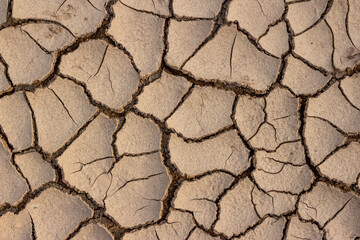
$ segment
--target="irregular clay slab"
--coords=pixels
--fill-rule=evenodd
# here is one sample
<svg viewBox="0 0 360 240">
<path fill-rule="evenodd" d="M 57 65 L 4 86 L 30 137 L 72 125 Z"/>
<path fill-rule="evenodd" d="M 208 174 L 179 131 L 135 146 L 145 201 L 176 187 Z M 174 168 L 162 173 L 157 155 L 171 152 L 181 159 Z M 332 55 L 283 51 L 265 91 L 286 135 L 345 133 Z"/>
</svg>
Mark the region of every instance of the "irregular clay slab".
<svg viewBox="0 0 360 240">
<path fill-rule="evenodd" d="M 55 60 L 53 54 L 45 53 L 23 30 L 22 32 L 21 27 L 9 27 L 0 31 L 0 51 L 2 56 L 8 65 L 8 72 L 13 84 L 30 84 L 37 80 L 42 80 L 51 73 Z"/>
<path fill-rule="evenodd" d="M 120 2 L 129 7 L 132 8 L 142 11 L 150 12 L 156 14 L 162 15 L 168 17 L 170 16 L 169 4 L 170 0 L 147 0 L 143 1 L 133 0 L 121 0 Z"/>
<path fill-rule="evenodd" d="M 163 71 L 160 79 L 158 79 L 143 88 L 143 92 L 138 96 L 138 102 L 136 106 L 139 110 L 145 113 L 151 114 L 163 121 L 174 109 L 179 103 L 183 95 L 188 91 L 191 84 L 190 82 L 186 81 L 186 79 L 182 77 L 173 75 L 164 71 Z"/>
<path fill-rule="evenodd" d="M 271 217 L 267 217 L 263 222 L 254 229 L 253 229 L 246 233 L 243 237 L 235 238 L 237 240 L 255 240 L 253 239 L 259 240 L 278 239 L 282 239 L 283 235 L 283 230 L 285 227 L 285 218 L 283 217 L 279 218 L 279 219 Z"/>
<path fill-rule="evenodd" d="M 331 179 L 334 179 L 340 181 L 349 185 L 356 183 L 360 172 L 360 163 L 359 159 L 360 153 L 360 143 L 353 142 L 344 149 L 341 149 L 332 155 L 321 164 L 318 167 L 321 173 Z"/>
<path fill-rule="evenodd" d="M 0 239 L 9 240 L 32 240 L 32 228 L 30 216 L 27 211 L 21 211 L 17 214 L 15 214 L 11 212 L 9 212 L 5 214 L 0 217 Z"/>
<path fill-rule="evenodd" d="M 63 57 L 60 66 L 60 71 L 64 74 L 84 83 L 94 99 L 95 100 L 113 109 L 117 110 L 122 108 L 124 104 L 131 100 L 132 93 L 137 89 L 138 79 L 139 75 L 134 68 L 128 56 L 119 49 L 109 45 L 104 40 L 90 40 L 80 45 L 78 49 L 73 52 L 68 54 Z"/>
<path fill-rule="evenodd" d="M 22 31 L 28 34 L 39 44 L 48 51 L 51 52 L 63 49 L 75 40 L 74 36 L 66 29 L 57 24 L 43 23 L 31 23 L 21 27 Z"/>
<path fill-rule="evenodd" d="M 39 196 L 32 200 L 26 205 L 26 209 L 29 213 L 33 221 L 36 234 L 38 240 L 58 239 L 62 239 L 72 232 L 79 223 L 87 218 L 90 218 L 92 214 L 91 210 L 79 197 L 70 195 L 54 188 L 50 188 L 43 191 Z"/>
<path fill-rule="evenodd" d="M 360 5 L 359 1 L 353 0 L 349 0 L 349 7 L 350 5 L 348 16 L 348 29 L 349 35 L 357 48 L 358 50 L 360 47 L 360 38 L 359 34 L 358 34 L 360 30 L 360 26 L 359 21 L 360 23 L 360 17 L 358 13 L 359 13 L 360 9 Z"/>
<path fill-rule="evenodd" d="M 285 142 L 298 140 L 300 137 L 298 133 L 298 129 L 300 125 L 300 122 L 298 118 L 298 114 L 299 100 L 292 95 L 289 91 L 283 88 L 276 88 L 270 92 L 270 93 L 265 99 L 265 105 L 266 121 L 263 122 L 253 137 L 249 141 L 252 146 L 259 149 L 274 150 L 281 144 Z M 257 111 L 265 111 L 262 109 L 257 109 Z M 254 113 L 251 113 L 249 121 Z M 259 115 L 263 113 L 255 113 Z M 239 131 L 242 131 L 241 126 Z"/>
<path fill-rule="evenodd" d="M 184 63 L 195 51 L 210 33 L 213 25 L 212 21 L 208 20 L 184 21 L 180 21 L 172 19 L 170 21 L 167 40 L 168 44 L 168 50 L 165 56 L 165 61 L 170 65 L 177 68 L 181 68 Z"/>
<path fill-rule="evenodd" d="M 300 60 L 297 59 L 290 55 L 287 60 L 287 64 L 286 68 L 282 82 L 284 85 L 289 87 L 295 94 L 300 95 L 310 95 L 315 94 L 319 90 L 324 87 L 326 83 L 330 80 L 331 77 L 325 75 L 319 71 L 313 69 Z"/>
<path fill-rule="evenodd" d="M 0 206 L 5 203 L 14 204 L 21 199 L 23 195 L 27 192 L 28 188 L 26 183 L 24 179 L 20 175 L 10 161 L 10 155 L 9 153 L 0 142 Z M 17 186 L 13 189 L 12 186 Z"/>
<path fill-rule="evenodd" d="M 215 132 L 222 128 L 232 124 L 231 118 L 230 118 L 235 95 L 231 92 L 217 89 L 210 87 L 202 87 L 196 86 L 188 98 L 184 102 L 166 122 L 168 126 L 187 138 L 199 138 Z"/>
<path fill-rule="evenodd" d="M 225 173 L 214 173 L 201 178 L 201 179 L 189 182 L 183 182 L 182 184 L 176 192 L 173 204 L 175 208 L 184 210 L 192 212 L 196 221 L 201 225 L 207 229 L 211 228 L 211 224 L 215 221 L 217 213 L 217 206 L 215 201 L 222 192 L 231 184 L 234 179 L 233 177 Z"/>
<path fill-rule="evenodd" d="M 156 124 L 152 120 L 144 118 L 133 113 L 129 113 L 125 118 L 125 122 L 118 133 L 116 135 L 116 140 L 115 144 L 120 155 L 127 154 L 138 154 L 156 151 L 160 149 L 160 141 L 161 135 L 160 130 Z"/>
<path fill-rule="evenodd" d="M 182 212 L 174 210 L 170 210 L 170 212 L 165 222 L 157 225 L 150 226 L 147 228 L 143 228 L 137 231 L 132 232 L 124 234 L 123 240 L 137 240 L 141 239 L 154 240 L 162 239 L 181 240 L 186 239 L 190 232 L 194 227 L 195 225 L 193 221 L 192 215 L 190 213 Z"/>
<path fill-rule="evenodd" d="M 357 108 L 360 109 L 360 97 L 359 99 L 360 91 L 360 83 L 359 85 L 360 79 L 360 74 L 358 73 L 359 74 L 355 74 L 352 76 L 347 77 L 340 82 L 340 87 L 346 97 L 351 104 Z"/>
<path fill-rule="evenodd" d="M 132 56 L 136 66 L 138 67 L 142 76 L 150 74 L 157 70 L 160 66 L 164 47 L 162 37 L 165 20 L 154 15 L 133 10 L 127 7 L 120 2 L 117 2 L 113 7 L 115 16 L 111 23 L 108 33 L 113 36 L 115 40 L 126 48 Z"/>
<path fill-rule="evenodd" d="M 294 37 L 294 43 L 295 45 L 294 52 L 315 66 L 323 68 L 327 71 L 333 71 L 332 60 L 332 53 L 333 49 L 332 42 L 332 36 L 331 31 L 327 24 L 322 20 L 315 26 L 309 30 L 302 34 Z"/>
<path fill-rule="evenodd" d="M 295 207 L 297 200 L 297 196 L 292 194 L 275 192 L 266 192 L 255 187 L 252 192 L 253 203 L 254 203 L 256 210 L 259 214 L 262 217 L 267 214 L 279 215 L 290 212 L 295 210 L 296 206 Z"/>
<path fill-rule="evenodd" d="M 227 18 L 228 21 L 237 21 L 240 28 L 244 29 L 250 33 L 253 37 L 257 38 L 266 31 L 269 25 L 279 18 L 280 18 L 284 9 L 284 0 L 265 1 L 267 0 L 234 0 L 230 2 Z"/>
<path fill-rule="evenodd" d="M 39 88 L 33 93 L 27 91 L 27 96 L 34 111 L 38 132 L 39 144 L 45 151 L 52 152 L 56 150 L 74 134 L 95 112 L 95 108 L 88 103 L 88 100 L 82 88 L 69 80 L 57 77 L 52 84 L 45 88 Z"/>
<path fill-rule="evenodd" d="M 348 133 L 356 133 L 360 131 L 360 110 L 353 107 L 346 99 L 342 94 L 339 88 L 339 83 L 335 83 L 328 89 L 322 94 L 315 98 L 310 99 L 307 109 L 307 115 L 310 116 L 320 117 L 329 121 L 344 131 Z M 330 104 L 335 103 L 337 104 Z"/>
<path fill-rule="evenodd" d="M 275 79 L 277 75 L 280 63 L 279 59 L 267 55 L 259 51 L 248 39 L 244 34 L 238 31 L 235 25 L 221 27 L 214 38 L 201 48 L 184 66 L 184 70 L 189 72 L 197 78 L 207 81 L 211 81 L 218 80 L 233 83 L 252 88 L 256 90 L 263 91 L 267 89 Z"/>
<path fill-rule="evenodd" d="M 13 17 L 21 19 L 42 19 L 56 21 L 68 28 L 72 33 L 72 35 L 78 36 L 94 32 L 101 23 L 103 18 L 107 15 L 105 8 L 108 0 L 98 0 L 94 1 L 80 0 L 57 0 L 49 2 L 48 0 L 19 0 L 13 2 Z"/>
<path fill-rule="evenodd" d="M 305 162 L 304 150 L 300 144 L 298 144 L 296 150 L 293 146 L 287 147 L 288 143 L 284 145 L 284 150 L 278 150 L 273 154 L 267 154 L 264 152 L 257 152 L 255 156 L 256 160 L 256 168 L 253 173 L 254 179 L 263 190 L 268 191 L 276 191 L 287 192 L 295 194 L 298 194 L 302 191 L 310 187 L 310 185 L 313 179 L 313 174 Z M 294 158 L 293 162 L 290 162 L 291 158 Z"/>
<path fill-rule="evenodd" d="M 327 0 L 310 0 L 288 5 L 288 12 L 286 16 L 290 23 L 292 30 L 297 34 L 305 30 L 313 25 L 318 21 L 325 10 L 326 6 L 327 6 L 328 2 Z"/>
<path fill-rule="evenodd" d="M 111 143 L 112 143 L 112 135 L 116 128 L 117 122 L 113 119 L 109 119 L 101 114 L 88 125 L 83 133 L 76 139 L 69 146 L 65 151 L 57 160 L 64 173 L 64 179 L 70 184 L 80 190 L 88 193 L 98 204 L 102 204 L 111 181 L 111 176 L 106 174 L 114 160 Z"/>
<path fill-rule="evenodd" d="M 8 0 L 1 0 L 0 3 L 0 24 L 2 24 L 6 22 L 7 15 L 8 5 Z"/>
<path fill-rule="evenodd" d="M 112 240 L 114 239 L 106 229 L 99 224 L 91 223 L 93 224 L 86 225 L 86 226 L 81 228 L 79 232 L 75 235 L 76 236 L 70 239 L 74 240 Z"/>
<path fill-rule="evenodd" d="M 236 106 L 235 113 L 235 118 L 237 126 L 240 130 L 241 134 L 246 138 L 244 139 L 249 139 L 255 135 L 260 126 L 265 120 L 265 100 L 262 98 L 256 98 L 249 96 L 244 95 L 240 95 Z"/>
<path fill-rule="evenodd" d="M 360 235 L 359 218 L 360 220 L 360 200 L 358 196 L 353 196 L 346 206 L 338 213 L 335 219 L 331 220 L 325 228 L 326 236 L 330 239 L 357 239 Z"/>
<path fill-rule="evenodd" d="M 235 185 L 232 189 L 228 191 L 225 195 L 220 201 L 220 214 L 218 220 L 215 225 L 214 230 L 222 233 L 229 237 L 236 235 L 242 232 L 247 228 L 251 226 L 256 223 L 259 219 L 255 211 L 255 207 L 252 203 L 251 198 L 251 193 L 255 185 L 247 178 L 246 178 Z"/>
<path fill-rule="evenodd" d="M 338 0 L 333 2 L 330 10 L 326 16 L 326 19 L 330 26 L 334 35 L 334 44 L 335 48 L 334 55 L 334 64 L 336 68 L 343 69 L 351 67 L 360 61 L 360 50 L 356 48 L 348 34 L 347 25 L 349 25 L 348 19 L 348 10 L 349 12 L 348 0 Z"/>
<path fill-rule="evenodd" d="M 287 232 L 286 239 L 290 240 L 307 239 L 315 240 L 319 240 L 323 239 L 322 233 L 316 225 L 310 222 L 303 222 L 296 216 L 292 216 L 290 222 Z"/>
<path fill-rule="evenodd" d="M 32 144 L 33 138 L 32 119 L 30 110 L 28 105 L 22 92 L 17 92 L 10 95 L 6 96 L 0 99 L 0 125 L 4 131 L 10 143 L 14 148 L 14 150 L 20 150 L 30 146 Z"/>
<path fill-rule="evenodd" d="M 281 22 L 269 28 L 269 31 L 264 36 L 259 39 L 259 43 L 265 50 L 278 57 L 279 57 L 289 50 L 289 33 L 288 33 L 286 25 L 284 21 L 281 21 Z"/>
<path fill-rule="evenodd" d="M 5 74 L 5 69 L 6 71 L 5 65 L 4 67 L 3 63 L 0 63 L 0 93 L 5 90 L 9 88 L 10 86 L 10 84 Z"/>
<path fill-rule="evenodd" d="M 196 228 L 190 235 L 188 239 L 189 240 L 201 240 L 199 239 L 204 240 L 220 240 L 220 237 L 213 237 L 201 229 L 200 228 Z"/>
<path fill-rule="evenodd" d="M 172 4 L 175 16 L 180 17 L 201 18 L 205 18 L 210 19 L 215 18 L 218 13 L 220 12 L 223 0 L 201 0 L 197 1 L 187 0 L 174 0 Z"/>
<path fill-rule="evenodd" d="M 123 157 L 115 166 L 111 171 L 112 181 L 110 186 L 107 192 L 107 196 L 105 200 L 106 212 L 112 216 L 122 227 L 132 227 L 149 222 L 157 220 L 160 216 L 162 207 L 162 199 L 164 196 L 170 180 L 165 168 L 162 164 L 160 153 L 148 154 L 136 157 Z M 136 172 L 132 170 L 136 168 Z"/>
<path fill-rule="evenodd" d="M 19 155 L 20 154 L 15 155 L 14 160 L 19 167 L 25 178 L 29 181 L 30 185 L 33 190 L 38 188 L 45 183 L 52 181 L 55 181 L 55 171 L 52 167 L 50 163 L 44 160 L 40 154 L 36 152 L 29 152 Z"/>
<path fill-rule="evenodd" d="M 336 215 L 338 211 L 346 207 L 351 199 L 354 199 L 355 202 L 359 200 L 356 197 L 349 193 L 343 193 L 336 189 L 325 184 L 326 183 L 319 182 L 310 192 L 303 195 L 300 198 L 298 209 L 298 212 L 301 218 L 307 220 L 314 220 L 319 223 L 322 228 L 330 219 L 331 219 Z M 352 222 L 350 218 L 342 223 L 350 226 L 355 223 L 358 224 L 358 221 Z M 347 217 L 351 217 L 350 215 Z"/>
<path fill-rule="evenodd" d="M 316 118 L 311 117 L 307 117 L 305 121 L 305 127 L 304 136 L 307 147 L 311 161 L 315 165 L 317 165 L 323 161 L 326 156 L 332 152 L 336 148 L 344 143 L 345 137 L 338 131 L 327 122 L 323 120 Z"/>
<path fill-rule="evenodd" d="M 171 157 L 171 161 L 180 171 L 182 173 L 187 176 L 192 176 L 202 174 L 209 171 L 216 170 L 223 170 L 228 171 L 236 175 L 240 174 L 248 168 L 250 164 L 249 159 L 249 151 L 240 138 L 235 130 L 231 130 L 215 137 L 201 142 L 187 143 L 175 134 L 170 134 L 169 148 Z"/>
</svg>

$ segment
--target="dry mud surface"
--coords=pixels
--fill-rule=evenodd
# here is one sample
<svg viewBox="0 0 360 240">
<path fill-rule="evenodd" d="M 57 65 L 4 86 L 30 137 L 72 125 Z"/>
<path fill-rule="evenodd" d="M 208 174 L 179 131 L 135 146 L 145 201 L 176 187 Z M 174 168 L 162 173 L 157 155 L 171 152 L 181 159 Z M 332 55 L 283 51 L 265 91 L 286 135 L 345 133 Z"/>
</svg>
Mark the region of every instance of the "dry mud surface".
<svg viewBox="0 0 360 240">
<path fill-rule="evenodd" d="M 360 238 L 360 0 L 89 0 L 0 0 L 0 240 L 59 240 L 64 239 L 83 240 L 185 240 L 281 240 L 356 240 Z"/>
</svg>

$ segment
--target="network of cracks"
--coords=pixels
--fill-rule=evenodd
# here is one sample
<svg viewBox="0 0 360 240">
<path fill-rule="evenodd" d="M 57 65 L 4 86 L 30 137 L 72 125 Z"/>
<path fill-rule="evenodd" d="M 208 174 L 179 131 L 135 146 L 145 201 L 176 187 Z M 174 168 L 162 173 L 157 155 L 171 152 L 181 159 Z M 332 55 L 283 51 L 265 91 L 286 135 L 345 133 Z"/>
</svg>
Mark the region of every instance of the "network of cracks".
<svg viewBox="0 0 360 240">
<path fill-rule="evenodd" d="M 270 239 L 355 240 L 360 238 L 360 0 L 111 0 L 0 0 L 0 240 L 52 239 L 197 240 L 230 239 L 253 240 Z"/>
</svg>

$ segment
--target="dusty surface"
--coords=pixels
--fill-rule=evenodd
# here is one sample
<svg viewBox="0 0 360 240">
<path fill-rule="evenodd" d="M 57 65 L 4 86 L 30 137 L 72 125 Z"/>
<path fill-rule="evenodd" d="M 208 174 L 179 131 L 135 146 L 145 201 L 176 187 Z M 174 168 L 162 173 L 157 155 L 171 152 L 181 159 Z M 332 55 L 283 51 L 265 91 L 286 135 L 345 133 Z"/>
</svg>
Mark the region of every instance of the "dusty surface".
<svg viewBox="0 0 360 240">
<path fill-rule="evenodd" d="M 93 240 L 293 240 L 300 239 L 323 240 L 360 240 L 360 1 L 356 0 L 55 0 L 0 0 L 0 240 Z"/>
</svg>

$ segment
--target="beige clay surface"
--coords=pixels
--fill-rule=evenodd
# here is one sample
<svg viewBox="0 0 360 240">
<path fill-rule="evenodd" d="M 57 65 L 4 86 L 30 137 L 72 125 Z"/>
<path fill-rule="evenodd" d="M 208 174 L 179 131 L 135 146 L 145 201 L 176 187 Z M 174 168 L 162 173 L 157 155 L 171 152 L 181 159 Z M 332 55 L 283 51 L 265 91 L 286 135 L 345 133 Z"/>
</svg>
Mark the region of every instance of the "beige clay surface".
<svg viewBox="0 0 360 240">
<path fill-rule="evenodd" d="M 329 240 L 360 240 L 360 0 L 0 0 L 0 240 Z"/>
</svg>

